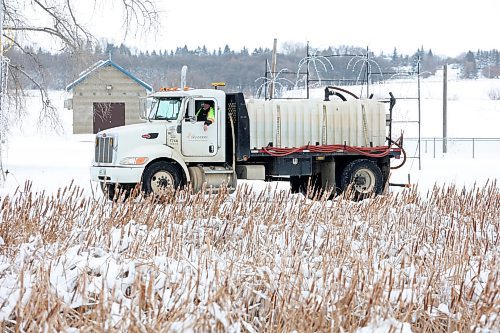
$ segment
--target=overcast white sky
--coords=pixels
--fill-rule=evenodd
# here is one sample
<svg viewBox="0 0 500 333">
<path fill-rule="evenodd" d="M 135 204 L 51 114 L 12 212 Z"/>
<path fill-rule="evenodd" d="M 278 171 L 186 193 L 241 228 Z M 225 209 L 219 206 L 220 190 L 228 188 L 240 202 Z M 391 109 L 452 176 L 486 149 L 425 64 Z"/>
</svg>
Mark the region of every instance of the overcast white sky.
<svg viewBox="0 0 500 333">
<path fill-rule="evenodd" d="M 325 48 L 329 46 L 348 45 L 367 46 L 376 52 L 392 53 L 395 46 L 402 53 L 414 53 L 422 44 L 427 51 L 430 47 L 435 54 L 453 56 L 468 50 L 500 48 L 500 39 L 498 35 L 498 26 L 500 7 L 500 0 L 478 0 L 471 2 L 466 2 L 447 0 L 421 0 L 417 1 L 397 0 L 318 1 L 312 0 L 302 2 L 261 0 L 244 1 L 224 0 L 194 0 L 174 1 L 164 0 L 158 2 L 162 10 L 162 27 L 156 35 L 151 33 L 134 40 L 130 38 L 126 42 L 143 49 L 165 49 L 169 50 L 186 45 L 191 49 L 205 44 L 209 50 L 222 48 L 227 44 L 234 50 L 239 51 L 244 45 L 251 51 L 256 47 L 272 48 L 274 38 L 277 38 L 279 49 L 286 42 L 306 44 L 307 40 L 313 48 Z M 117 43 L 123 42 L 120 24 L 110 24 L 109 20 L 105 20 L 105 27 L 99 27 L 99 34 Z"/>
</svg>

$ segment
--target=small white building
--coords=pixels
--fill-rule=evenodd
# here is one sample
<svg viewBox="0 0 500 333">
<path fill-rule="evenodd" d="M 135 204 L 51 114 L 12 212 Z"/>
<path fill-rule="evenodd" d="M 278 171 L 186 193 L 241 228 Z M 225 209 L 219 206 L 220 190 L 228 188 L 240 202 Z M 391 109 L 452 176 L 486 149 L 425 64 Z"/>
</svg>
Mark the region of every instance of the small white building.
<svg viewBox="0 0 500 333">
<path fill-rule="evenodd" d="M 73 110 L 73 134 L 94 133 L 108 128 L 142 122 L 139 116 L 140 98 L 153 91 L 152 87 L 115 63 L 111 59 L 99 61 L 86 71 L 82 73 L 80 77 L 66 87 L 66 91 L 73 95 L 65 101 L 65 108 Z"/>
</svg>

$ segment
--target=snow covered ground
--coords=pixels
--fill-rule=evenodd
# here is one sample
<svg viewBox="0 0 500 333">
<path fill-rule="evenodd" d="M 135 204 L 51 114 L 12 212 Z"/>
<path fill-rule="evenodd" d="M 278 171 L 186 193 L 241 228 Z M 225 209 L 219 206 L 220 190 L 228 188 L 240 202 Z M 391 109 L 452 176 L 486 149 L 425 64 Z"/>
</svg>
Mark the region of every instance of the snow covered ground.
<svg viewBox="0 0 500 333">
<path fill-rule="evenodd" d="M 33 189 L 52 192 L 72 181 L 83 188 L 86 193 L 93 194 L 89 176 L 89 168 L 93 154 L 93 135 L 72 135 L 72 112 L 62 108 L 64 97 L 64 92 L 53 92 L 54 102 L 59 109 L 64 132 L 60 134 L 53 133 L 37 123 L 37 106 L 38 100 L 35 96 L 30 99 L 29 116 L 13 127 L 4 148 L 3 169 L 9 171 L 5 179 L 0 185 L 0 193 L 10 193 L 27 180 L 31 180 Z M 421 143 L 421 170 L 419 166 L 417 144 L 416 140 L 406 140 L 405 147 L 409 158 L 403 168 L 393 171 L 391 183 L 408 183 L 408 178 L 424 192 L 435 184 L 454 184 L 458 186 L 468 186 L 485 183 L 489 180 L 500 179 L 500 141 L 476 141 L 473 155 L 472 141 L 457 142 L 453 141 L 448 142 L 449 154 L 442 154 L 442 142 L 438 140 L 442 135 L 442 83 L 438 77 L 422 80 L 421 87 L 421 137 L 426 140 Z M 500 80 L 488 79 L 478 80 L 450 80 L 448 90 L 448 137 L 453 138 L 500 138 L 500 100 L 493 100 L 488 97 L 491 92 L 500 92 Z M 377 97 L 387 97 L 390 90 L 397 97 L 410 97 L 417 96 L 417 89 L 415 81 L 401 80 L 387 84 L 370 86 L 370 90 Z M 418 119 L 417 105 L 416 101 L 397 100 L 394 118 L 401 121 Z M 403 131 L 405 138 L 418 138 L 418 128 L 416 123 L 400 123 L 395 125 L 393 138 Z M 254 187 L 263 188 L 267 185 L 262 182 L 253 182 Z M 279 183 L 278 188 L 287 190 L 288 184 Z M 324 93 L 320 90 L 312 93 L 320 96 Z M 352 91 L 358 93 L 355 86 Z M 438 141 L 429 139 L 436 137 Z M 97 190 L 94 195 L 100 195 Z"/>
<path fill-rule="evenodd" d="M 338 199 L 331 202 L 306 200 L 302 195 L 289 195 L 286 183 L 242 182 L 240 190 L 229 196 L 179 196 L 164 205 L 150 203 L 125 205 L 106 203 L 96 185 L 90 183 L 89 168 L 93 153 L 93 135 L 71 135 L 72 113 L 62 109 L 63 93 L 54 92 L 55 100 L 60 109 L 64 132 L 59 135 L 36 127 L 37 98 L 31 100 L 30 117 L 13 126 L 5 146 L 3 168 L 7 173 L 0 186 L 2 213 L 0 217 L 0 322 L 6 329 L 30 331 L 146 330 L 175 332 L 210 331 L 240 332 L 275 331 L 323 331 L 390 332 L 451 331 L 500 332 L 498 261 L 500 150 L 494 141 L 478 149 L 473 160 L 467 147 L 454 148 L 448 155 L 422 146 L 422 169 L 418 171 L 418 161 L 410 159 L 402 169 L 394 170 L 391 182 L 406 182 L 409 174 L 418 191 L 392 187 L 393 194 L 355 203 Z M 452 137 L 499 137 L 500 101 L 488 99 L 488 90 L 500 87 L 498 80 L 450 81 L 449 132 Z M 439 136 L 441 125 L 440 82 L 434 79 L 422 83 L 422 137 Z M 414 117 L 413 107 L 398 102 L 399 117 Z M 398 97 L 408 85 L 399 82 L 388 88 Z M 414 125 L 405 124 L 402 129 L 407 137 L 414 137 Z M 414 156 L 415 146 L 407 146 L 409 157 Z M 433 189 L 435 183 L 451 186 Z"/>
</svg>

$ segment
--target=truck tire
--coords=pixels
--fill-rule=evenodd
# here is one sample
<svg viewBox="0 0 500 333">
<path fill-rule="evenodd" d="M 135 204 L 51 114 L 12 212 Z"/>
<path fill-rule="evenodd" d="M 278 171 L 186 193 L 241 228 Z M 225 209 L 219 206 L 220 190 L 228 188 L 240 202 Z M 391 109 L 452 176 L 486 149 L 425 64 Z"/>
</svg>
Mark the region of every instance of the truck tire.
<svg viewBox="0 0 500 333">
<path fill-rule="evenodd" d="M 381 169 L 373 161 L 365 159 L 359 159 L 353 161 L 346 165 L 346 166 L 342 172 L 341 179 L 341 189 L 345 192 L 351 185 L 351 198 L 355 200 L 361 200 L 375 194 L 381 194 L 383 190 L 384 180 Z"/>
<path fill-rule="evenodd" d="M 294 176 L 290 177 L 290 190 L 292 194 L 301 193 L 309 199 L 316 200 L 320 200 L 323 196 L 325 192 L 321 185 L 320 180 L 320 175 L 316 174 L 311 176 Z M 332 200 L 334 193 L 327 198 Z"/>
<path fill-rule="evenodd" d="M 295 194 L 300 193 L 304 195 L 306 195 L 308 187 L 309 177 L 307 176 L 291 176 L 290 179 L 290 190 L 292 194 Z"/>
<path fill-rule="evenodd" d="M 174 191 L 181 186 L 182 178 L 180 172 L 176 166 L 169 162 L 165 161 L 160 161 L 154 163 L 147 167 L 143 174 L 142 184 L 142 188 L 145 194 L 153 194 L 156 196 L 163 196 L 170 192 Z"/>
<path fill-rule="evenodd" d="M 119 199 L 123 199 L 124 202 L 130 195 L 132 191 L 135 186 L 135 184 L 126 184 L 104 183 L 100 183 L 100 186 L 103 193 L 106 198 L 112 201 L 116 201 Z"/>
</svg>

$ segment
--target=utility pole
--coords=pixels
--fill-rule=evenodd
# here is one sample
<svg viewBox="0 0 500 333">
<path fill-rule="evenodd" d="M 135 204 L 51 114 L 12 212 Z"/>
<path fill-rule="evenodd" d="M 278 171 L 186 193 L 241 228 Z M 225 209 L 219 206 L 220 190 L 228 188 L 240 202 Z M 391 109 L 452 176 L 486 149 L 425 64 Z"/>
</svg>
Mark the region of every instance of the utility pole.
<svg viewBox="0 0 500 333">
<path fill-rule="evenodd" d="M 417 63 L 417 90 L 418 112 L 418 152 L 419 170 L 421 170 L 421 60 L 420 56 L 418 56 Z"/>
<path fill-rule="evenodd" d="M 276 63 L 277 61 L 276 56 L 277 40 L 276 38 L 274 39 L 272 57 L 271 72 L 271 76 L 270 95 L 269 93 L 270 99 L 273 99 L 274 95 L 275 84 L 276 74 Z"/>
<path fill-rule="evenodd" d="M 370 94 L 370 92 L 369 94 L 370 78 L 370 65 L 369 60 L 370 62 L 369 55 L 369 48 L 367 45 L 366 52 L 366 79 L 367 87 L 367 91 L 366 95 L 368 99 Z"/>
<path fill-rule="evenodd" d="M 443 153 L 447 153 L 447 64 L 444 64 L 443 69 Z"/>
</svg>

